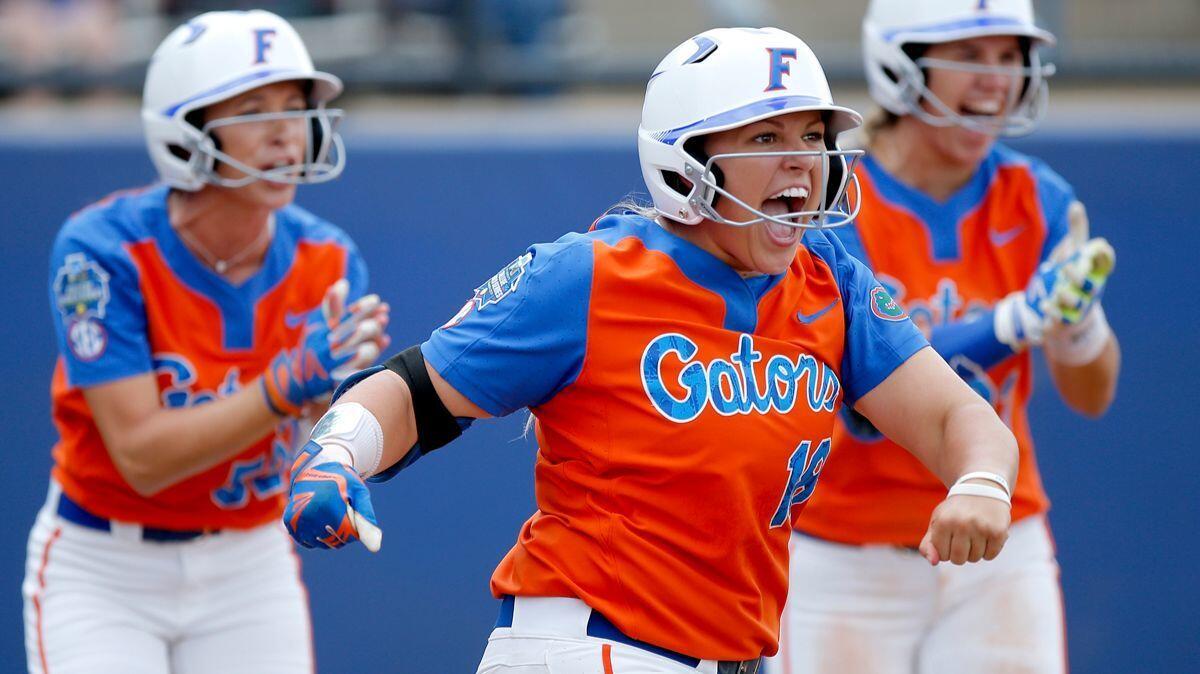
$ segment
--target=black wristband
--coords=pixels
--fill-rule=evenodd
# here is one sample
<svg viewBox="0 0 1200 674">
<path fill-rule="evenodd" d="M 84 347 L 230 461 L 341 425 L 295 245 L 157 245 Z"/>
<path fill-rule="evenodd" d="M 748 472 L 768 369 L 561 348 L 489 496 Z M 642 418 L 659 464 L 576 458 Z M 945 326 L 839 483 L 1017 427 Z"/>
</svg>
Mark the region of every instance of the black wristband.
<svg viewBox="0 0 1200 674">
<path fill-rule="evenodd" d="M 399 375 L 406 383 L 410 391 L 417 428 L 418 444 L 423 454 L 427 453 L 443 446 L 457 438 L 462 432 L 457 420 L 449 411 L 439 397 L 427 372 L 424 358 L 419 346 L 413 346 L 384 361 L 383 366 Z"/>
</svg>

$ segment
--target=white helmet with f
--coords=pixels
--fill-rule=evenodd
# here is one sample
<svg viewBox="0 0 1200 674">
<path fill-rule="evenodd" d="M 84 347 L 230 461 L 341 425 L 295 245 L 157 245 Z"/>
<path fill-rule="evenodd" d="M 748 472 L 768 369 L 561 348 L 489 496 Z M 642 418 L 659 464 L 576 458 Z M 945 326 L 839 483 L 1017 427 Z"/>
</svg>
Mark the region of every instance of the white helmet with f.
<svg viewBox="0 0 1200 674">
<path fill-rule="evenodd" d="M 259 179 L 293 184 L 323 182 L 339 175 L 344 165 L 344 149 L 336 128 L 342 112 L 324 107 L 343 90 L 339 78 L 316 70 L 301 39 L 289 22 L 267 11 L 209 11 L 172 31 L 152 55 L 144 88 L 142 118 L 149 153 L 163 181 L 179 190 L 196 191 L 208 183 L 237 188 Z M 308 136 L 306 155 L 302 163 L 265 169 L 249 166 L 222 152 L 212 130 L 231 124 L 295 118 L 305 119 Z M 308 110 L 241 116 L 205 122 L 194 112 L 261 86 L 284 81 L 301 81 L 307 84 Z M 218 160 L 235 168 L 244 175 L 235 179 L 217 174 Z"/>
<path fill-rule="evenodd" d="M 845 225 L 855 218 L 846 199 L 847 186 L 854 181 L 853 164 L 862 151 L 840 149 L 839 135 L 862 124 L 860 114 L 834 103 L 823 70 L 809 47 L 796 36 L 775 28 L 726 28 L 706 31 L 679 45 L 663 59 L 649 80 L 637 139 L 642 173 L 658 213 L 683 224 L 696 224 L 706 219 L 738 227 L 768 221 L 795 227 L 815 228 Z M 723 188 L 718 160 L 761 155 L 816 155 L 823 166 L 821 190 L 816 208 L 771 216 L 753 207 Z M 726 154 L 709 157 L 703 152 L 703 136 L 743 126 L 763 119 L 799 111 L 820 111 L 826 119 L 825 147 L 821 150 Z M 744 221 L 730 221 L 712 207 L 718 196 L 732 200 L 756 216 Z"/>
</svg>

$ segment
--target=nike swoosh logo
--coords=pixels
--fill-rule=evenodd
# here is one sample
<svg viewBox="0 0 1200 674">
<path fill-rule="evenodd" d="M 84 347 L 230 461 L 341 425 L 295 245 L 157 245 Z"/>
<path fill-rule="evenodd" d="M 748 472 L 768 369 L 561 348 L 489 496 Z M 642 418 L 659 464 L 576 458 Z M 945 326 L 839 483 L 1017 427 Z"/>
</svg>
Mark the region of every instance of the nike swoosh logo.
<svg viewBox="0 0 1200 674">
<path fill-rule="evenodd" d="M 993 245 L 997 247 L 1001 247 L 1007 244 L 1013 240 L 1024 231 L 1025 225 L 1018 225 L 1002 231 L 993 229 L 989 229 L 988 235 Z"/>
<path fill-rule="evenodd" d="M 811 323 L 822 316 L 833 308 L 838 303 L 839 299 L 834 299 L 832 302 L 823 308 L 811 314 L 805 314 L 802 312 L 797 312 L 796 317 L 801 323 L 807 324 Z"/>
</svg>

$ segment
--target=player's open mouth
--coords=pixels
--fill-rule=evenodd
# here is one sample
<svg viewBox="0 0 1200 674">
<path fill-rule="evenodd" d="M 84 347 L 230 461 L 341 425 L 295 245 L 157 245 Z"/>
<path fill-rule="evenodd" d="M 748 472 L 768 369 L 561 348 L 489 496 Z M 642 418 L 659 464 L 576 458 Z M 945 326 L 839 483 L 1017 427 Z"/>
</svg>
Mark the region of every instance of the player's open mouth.
<svg viewBox="0 0 1200 674">
<path fill-rule="evenodd" d="M 992 117 L 1000 115 L 1003 109 L 1003 102 L 998 100 L 992 100 L 988 101 L 974 101 L 960 106 L 960 113 L 967 116 Z"/>
<path fill-rule="evenodd" d="M 760 211 L 773 217 L 779 217 L 804 210 L 809 194 L 809 188 L 801 186 L 793 186 L 780 191 L 763 202 Z M 780 245 L 788 246 L 794 244 L 798 240 L 801 233 L 798 228 L 767 220 L 763 225 L 773 241 Z M 802 219 L 798 216 L 790 216 L 787 220 L 799 224 Z"/>
<path fill-rule="evenodd" d="M 299 175 L 303 169 L 296 160 L 289 158 L 286 158 L 260 164 L 257 167 L 260 171 L 278 174 Z"/>
</svg>

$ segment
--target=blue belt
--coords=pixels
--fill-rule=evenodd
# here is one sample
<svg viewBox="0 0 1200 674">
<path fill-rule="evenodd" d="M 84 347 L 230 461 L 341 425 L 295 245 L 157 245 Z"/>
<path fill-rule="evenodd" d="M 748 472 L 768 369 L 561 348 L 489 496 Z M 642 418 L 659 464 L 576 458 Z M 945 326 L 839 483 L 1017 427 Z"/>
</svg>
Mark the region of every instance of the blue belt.
<svg viewBox="0 0 1200 674">
<path fill-rule="evenodd" d="M 700 659 L 689 656 L 632 638 L 622 632 L 604 616 L 596 610 L 592 610 L 586 628 L 586 635 L 629 645 L 661 656 L 694 668 L 700 664 Z M 761 664 L 761 657 L 752 660 L 738 661 L 719 661 L 717 674 L 757 674 Z M 502 598 L 501 608 L 495 626 L 499 628 L 512 626 L 515 603 L 515 598 L 509 594 Z"/>
<path fill-rule="evenodd" d="M 68 497 L 65 493 L 61 493 L 58 500 L 57 515 L 63 519 L 82 526 L 103 531 L 111 531 L 111 522 L 107 519 L 100 517 L 89 512 Z M 142 540 L 161 542 L 179 542 L 192 540 L 204 535 L 216 533 L 220 530 L 181 530 L 165 529 L 142 526 L 141 531 Z"/>
</svg>

